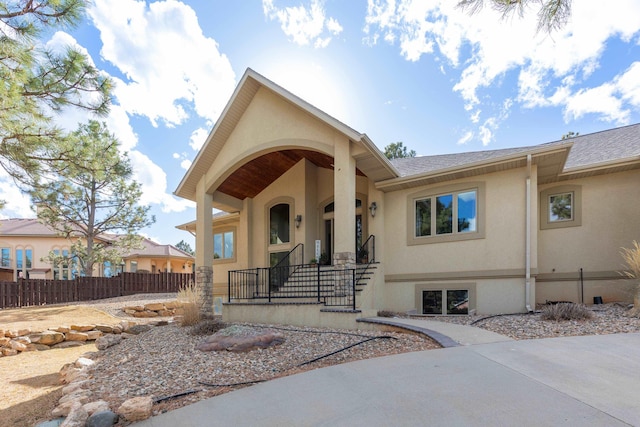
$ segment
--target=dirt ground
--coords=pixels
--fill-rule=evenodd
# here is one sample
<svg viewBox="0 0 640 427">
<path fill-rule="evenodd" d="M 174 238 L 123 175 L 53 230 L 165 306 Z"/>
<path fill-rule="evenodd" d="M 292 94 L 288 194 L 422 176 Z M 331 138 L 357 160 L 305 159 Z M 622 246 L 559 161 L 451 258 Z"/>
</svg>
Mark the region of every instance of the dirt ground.
<svg viewBox="0 0 640 427">
<path fill-rule="evenodd" d="M 62 394 L 58 373 L 64 364 L 73 362 L 83 353 L 96 350 L 95 345 L 92 343 L 79 347 L 24 353 L 14 356 L 0 358 L 0 424 L 8 426 L 33 427 L 37 422 L 49 419 L 51 411 L 56 405 Z M 50 327 L 67 326 L 74 324 L 103 324 L 114 325 L 122 320 L 90 307 L 82 306 L 56 306 L 52 307 L 39 307 L 5 310 L 0 310 L 0 329 L 9 329 L 14 330 L 29 328 L 33 331 L 41 331 Z"/>
</svg>

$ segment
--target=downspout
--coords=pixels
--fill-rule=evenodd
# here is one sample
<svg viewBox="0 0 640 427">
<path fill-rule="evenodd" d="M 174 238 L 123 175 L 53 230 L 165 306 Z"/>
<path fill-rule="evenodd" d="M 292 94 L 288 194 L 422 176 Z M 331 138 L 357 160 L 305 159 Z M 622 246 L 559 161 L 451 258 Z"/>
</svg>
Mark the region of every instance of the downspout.
<svg viewBox="0 0 640 427">
<path fill-rule="evenodd" d="M 530 298 L 531 276 L 531 163 L 532 159 L 531 154 L 527 154 L 527 167 L 526 190 L 526 221 L 525 244 L 525 306 L 528 312 L 532 312 Z"/>
</svg>

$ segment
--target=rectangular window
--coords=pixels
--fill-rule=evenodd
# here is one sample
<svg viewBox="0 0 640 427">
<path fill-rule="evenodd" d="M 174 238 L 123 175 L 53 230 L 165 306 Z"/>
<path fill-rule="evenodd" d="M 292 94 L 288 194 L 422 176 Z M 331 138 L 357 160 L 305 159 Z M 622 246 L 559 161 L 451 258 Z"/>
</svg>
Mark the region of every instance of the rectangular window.
<svg viewBox="0 0 640 427">
<path fill-rule="evenodd" d="M 138 266 L 138 262 L 136 261 L 130 261 L 130 272 L 134 273 L 137 272 Z"/>
<path fill-rule="evenodd" d="M 573 220 L 573 195 L 572 191 L 567 193 L 555 194 L 549 196 L 549 222 L 568 221 Z"/>
<path fill-rule="evenodd" d="M 445 315 L 465 315 L 469 313 L 469 292 L 466 288 L 462 290 L 422 290 L 423 306 L 422 314 Z M 442 299 L 446 297 L 446 301 Z"/>
<path fill-rule="evenodd" d="M 469 294 L 468 290 L 447 290 L 447 314 L 459 315 L 462 314 L 468 314 L 469 308 Z"/>
<path fill-rule="evenodd" d="M 228 232 L 218 233 L 214 234 L 214 259 L 230 259 L 234 258 L 234 231 L 226 231 Z"/>
<path fill-rule="evenodd" d="M 427 236 L 431 235 L 431 199 L 424 199 L 422 200 L 416 200 L 416 214 L 415 219 L 416 231 L 415 233 L 416 237 L 423 236 Z"/>
<path fill-rule="evenodd" d="M 31 249 L 26 249 L 25 251 L 26 259 L 26 263 L 25 267 L 28 269 L 32 268 L 33 250 Z"/>
<path fill-rule="evenodd" d="M 478 231 L 477 224 L 478 200 L 478 191 L 475 189 L 445 194 L 431 196 L 415 200 L 415 237 L 419 237 L 434 236 L 433 230 L 435 230 L 435 235 L 449 235 L 453 234 L 474 232 Z M 430 209 L 435 204 L 435 213 Z"/>
<path fill-rule="evenodd" d="M 0 248 L 0 267 L 9 268 L 11 267 L 10 250 L 10 248 Z"/>
<path fill-rule="evenodd" d="M 453 199 L 452 195 L 445 195 L 436 197 L 436 234 L 449 234 L 453 232 L 452 226 L 453 214 Z"/>
<path fill-rule="evenodd" d="M 16 268 L 18 269 L 22 269 L 23 267 L 23 250 L 21 249 L 16 249 Z"/>
<path fill-rule="evenodd" d="M 442 315 L 442 290 L 424 290 L 423 293 L 423 314 L 433 314 Z"/>
</svg>

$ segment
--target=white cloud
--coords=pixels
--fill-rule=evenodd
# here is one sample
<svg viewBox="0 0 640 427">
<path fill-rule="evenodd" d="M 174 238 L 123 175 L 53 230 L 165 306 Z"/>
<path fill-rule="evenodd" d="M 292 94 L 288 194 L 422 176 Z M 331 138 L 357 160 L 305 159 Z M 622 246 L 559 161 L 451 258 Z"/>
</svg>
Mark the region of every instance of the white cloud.
<svg viewBox="0 0 640 427">
<path fill-rule="evenodd" d="M 472 131 L 468 131 L 456 142 L 460 145 L 464 145 L 471 141 L 474 135 Z"/>
<path fill-rule="evenodd" d="M 11 178 L 4 169 L 0 168 L 0 199 L 6 203 L 4 209 L 0 210 L 0 219 L 15 218 L 35 218 L 35 212 L 31 209 L 32 205 L 30 197 L 22 193 Z"/>
<path fill-rule="evenodd" d="M 194 203 L 190 201 L 177 198 L 167 193 L 167 186 L 166 173 L 143 153 L 133 150 L 129 154 L 134 172 L 134 179 L 141 184 L 143 194 L 139 201 L 141 205 L 159 204 L 163 213 L 177 212 L 181 212 L 190 207 L 195 207 Z"/>
<path fill-rule="evenodd" d="M 180 165 L 183 169 L 188 170 L 190 167 L 192 163 L 192 161 L 188 159 L 185 159 L 181 161 Z"/>
<path fill-rule="evenodd" d="M 536 32 L 536 10 L 532 9 L 521 18 L 516 16 L 502 21 L 498 13 L 487 7 L 473 16 L 456 8 L 457 1 L 443 0 L 428 2 L 417 0 L 369 0 L 364 30 L 367 44 L 374 45 L 382 38 L 389 43 L 398 44 L 403 57 L 409 61 L 418 61 L 424 55 L 431 54 L 444 57 L 449 67 L 460 72 L 458 80 L 453 88 L 463 99 L 471 121 L 480 123 L 481 107 L 489 115 L 495 115 L 491 108 L 500 110 L 496 114 L 502 116 L 509 111 L 496 96 L 493 90 L 507 84 L 505 80 L 510 74 L 518 78 L 517 96 L 512 100 L 527 108 L 556 106 L 564 109 L 565 120 L 571 120 L 592 113 L 598 118 L 623 124 L 629 120 L 628 108 L 640 105 L 640 65 L 628 64 L 628 69 L 620 75 L 591 79 L 599 69 L 599 63 L 610 39 L 617 39 L 627 43 L 634 43 L 640 34 L 640 3 L 634 0 L 620 0 L 614 7 L 603 8 L 598 0 L 584 0 L 572 3 L 572 16 L 565 28 L 551 34 Z M 500 119 L 488 127 L 486 117 L 477 131 L 485 144 L 497 127 Z"/>
<path fill-rule="evenodd" d="M 334 17 L 326 17 L 322 2 L 319 0 L 312 0 L 310 7 L 306 8 L 303 6 L 279 8 L 275 6 L 273 0 L 263 0 L 263 11 L 265 16 L 272 20 L 278 20 L 284 33 L 295 43 L 303 46 L 312 44 L 315 48 L 324 48 L 329 44 L 333 36 L 339 35 L 344 29 Z"/>
<path fill-rule="evenodd" d="M 147 5 L 145 1 L 127 0 L 96 0 L 88 12 L 100 35 L 103 45 L 101 52 L 103 59 L 110 62 L 125 75 L 126 79 L 116 79 L 117 86 L 114 92 L 120 104 L 129 113 L 148 117 L 155 127 L 161 120 L 168 126 L 175 126 L 186 120 L 188 113 L 183 104 L 189 103 L 200 117 L 216 120 L 235 86 L 235 75 L 227 57 L 219 51 L 217 42 L 203 35 L 195 13 L 190 7 L 175 0 L 159 1 Z"/>
<path fill-rule="evenodd" d="M 202 128 L 198 128 L 192 133 L 189 141 L 189 145 L 196 151 L 199 151 L 204 144 L 209 134 L 209 130 Z"/>
</svg>

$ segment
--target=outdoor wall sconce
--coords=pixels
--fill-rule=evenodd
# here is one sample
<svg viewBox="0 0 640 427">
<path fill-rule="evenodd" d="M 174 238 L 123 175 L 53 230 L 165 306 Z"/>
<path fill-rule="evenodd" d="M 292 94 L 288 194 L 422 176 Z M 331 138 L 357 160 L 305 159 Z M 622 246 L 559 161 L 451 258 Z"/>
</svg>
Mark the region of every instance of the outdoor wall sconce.
<svg viewBox="0 0 640 427">
<path fill-rule="evenodd" d="M 369 209 L 372 217 L 375 217 L 375 213 L 377 208 L 377 203 L 375 201 L 370 204 Z"/>
<path fill-rule="evenodd" d="M 297 214 L 294 220 L 295 224 L 296 229 L 297 227 L 298 229 L 300 225 L 302 220 L 302 215 L 298 214 L 298 216 Z"/>
</svg>

